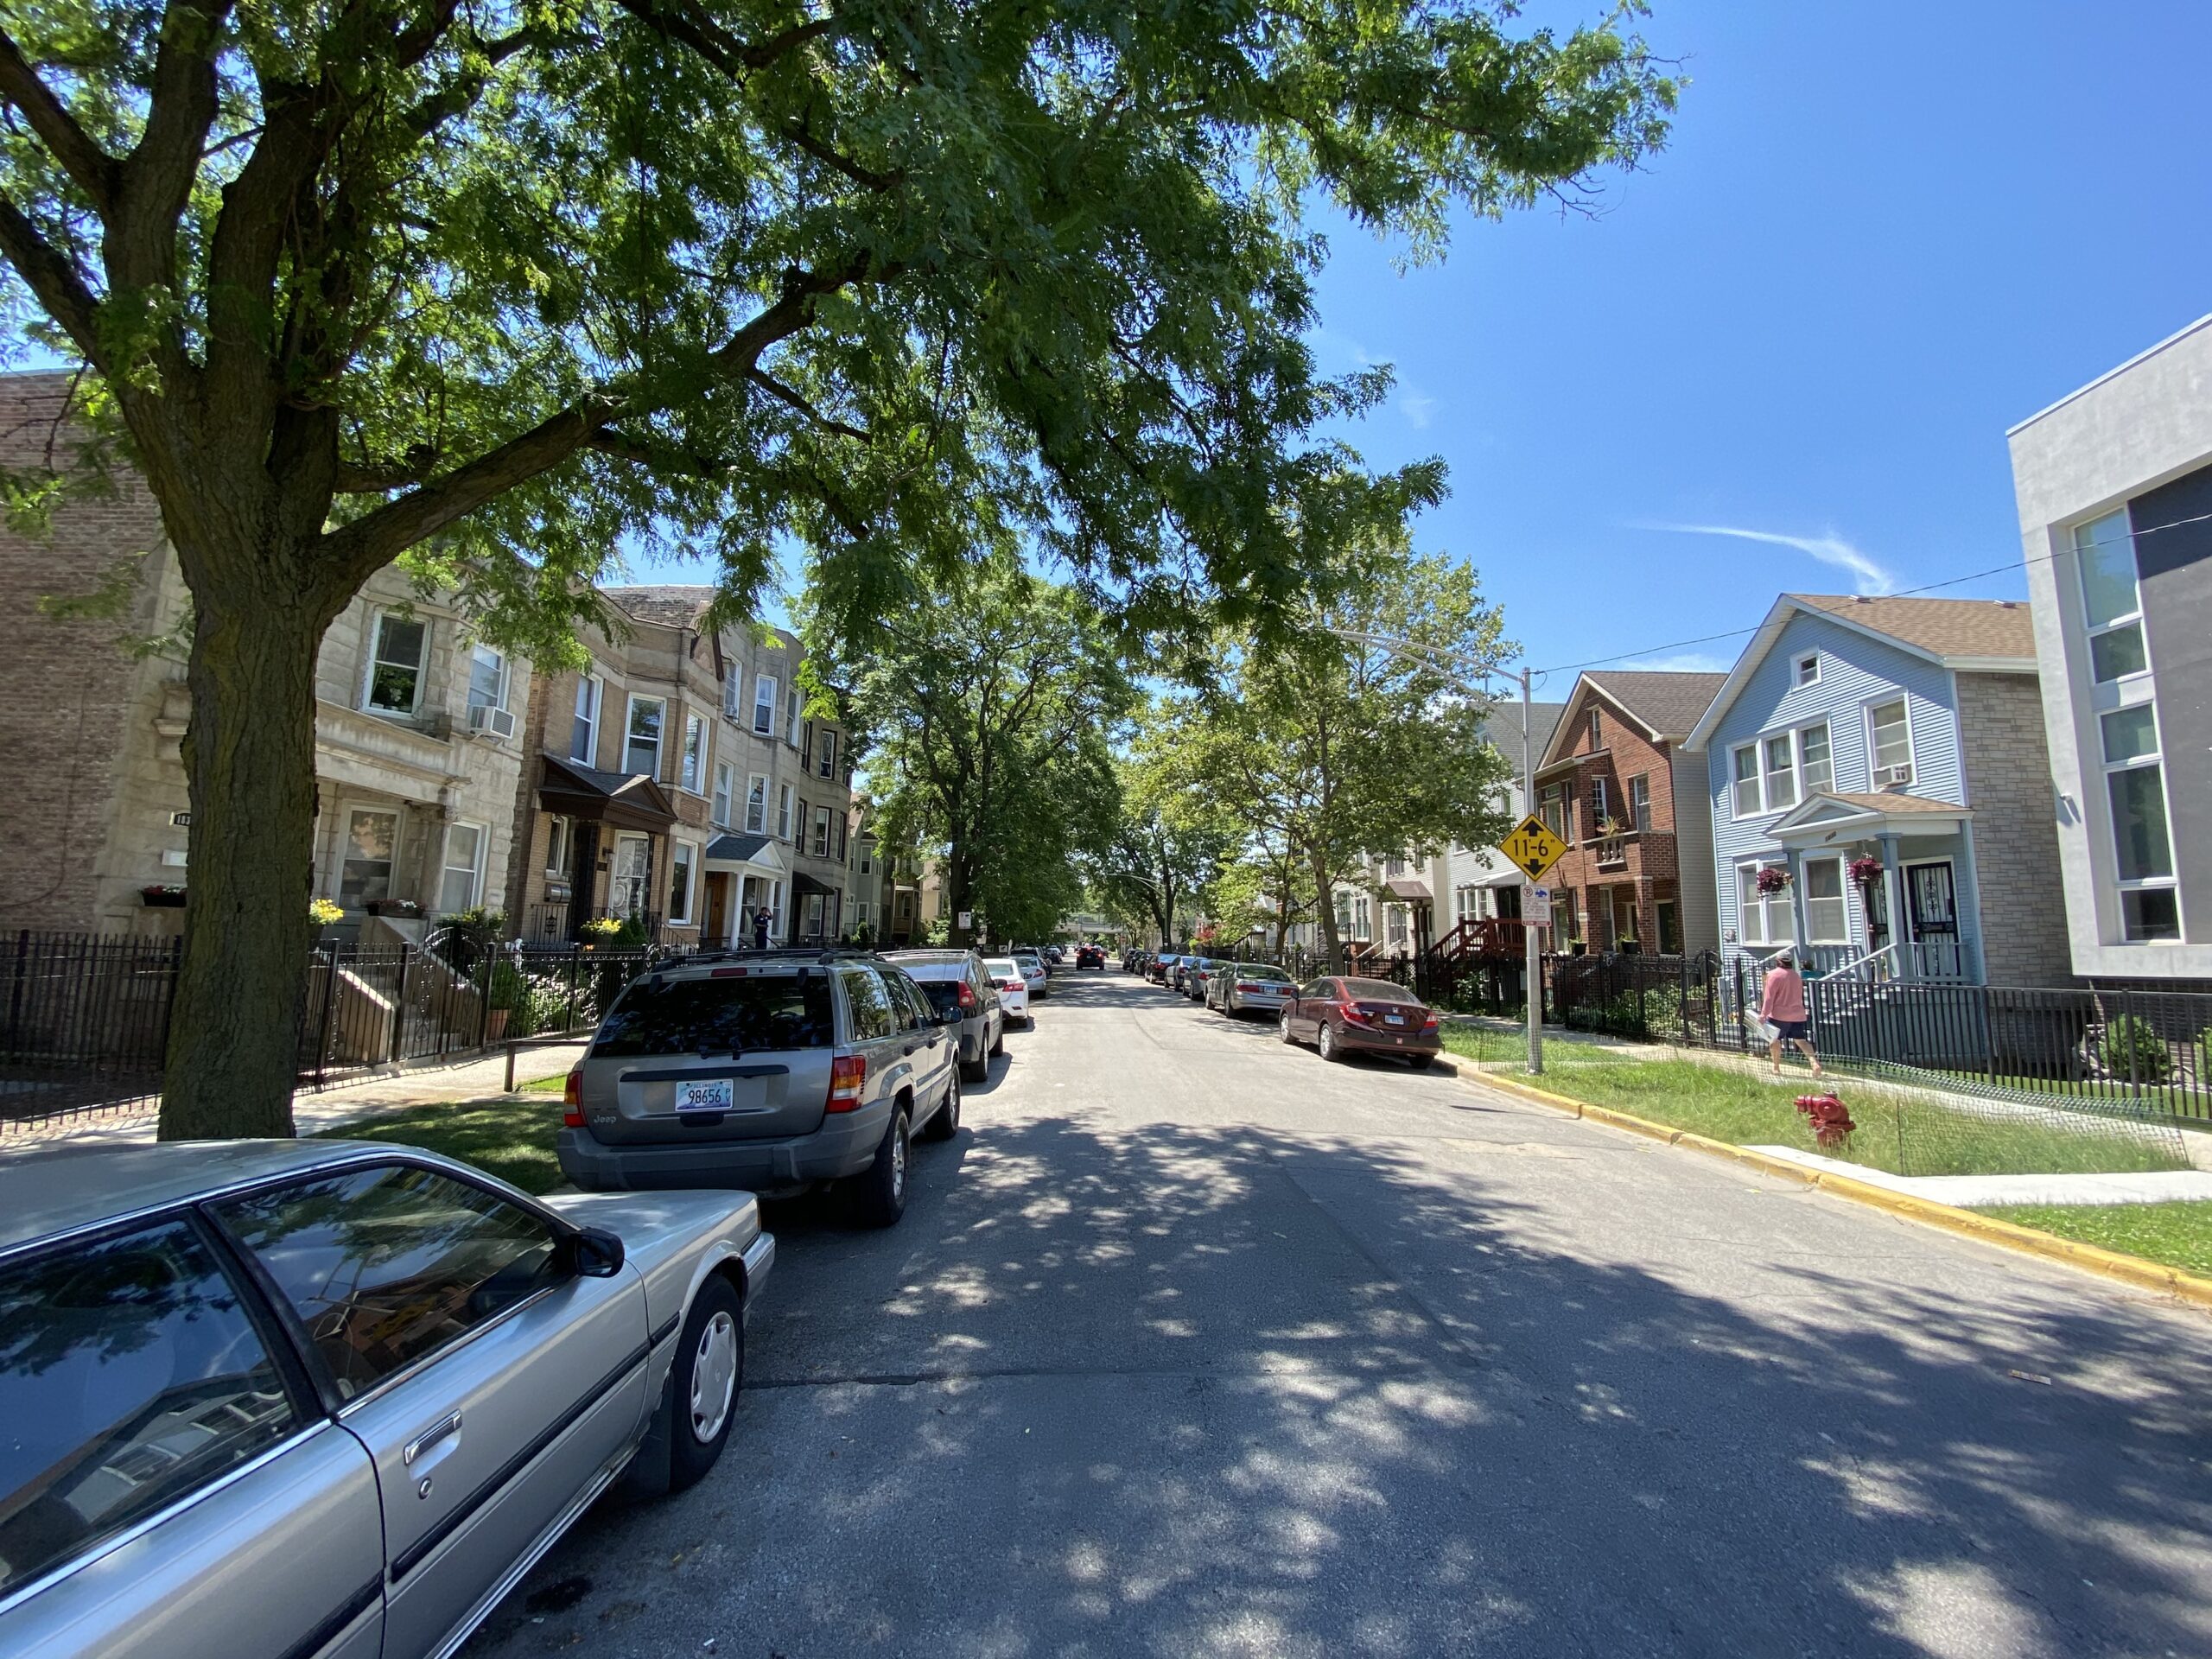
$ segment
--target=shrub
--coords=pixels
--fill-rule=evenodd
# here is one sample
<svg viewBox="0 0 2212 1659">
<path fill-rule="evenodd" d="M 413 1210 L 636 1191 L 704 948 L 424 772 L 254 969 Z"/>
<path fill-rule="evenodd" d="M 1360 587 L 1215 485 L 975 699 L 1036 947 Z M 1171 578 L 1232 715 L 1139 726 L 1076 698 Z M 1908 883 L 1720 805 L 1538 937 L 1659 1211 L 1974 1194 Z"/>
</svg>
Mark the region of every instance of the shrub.
<svg viewBox="0 0 2212 1659">
<path fill-rule="evenodd" d="M 319 897 L 311 899 L 308 908 L 308 917 L 310 925 L 319 928 L 334 925 L 343 920 L 345 912 L 341 906 L 329 899 Z"/>
<path fill-rule="evenodd" d="M 2172 1053 L 2146 1018 L 2125 1014 L 2107 1022 L 2102 1042 L 2103 1059 L 2112 1077 L 2145 1084 L 2163 1084 L 2170 1078 L 2172 1069 Z"/>
</svg>

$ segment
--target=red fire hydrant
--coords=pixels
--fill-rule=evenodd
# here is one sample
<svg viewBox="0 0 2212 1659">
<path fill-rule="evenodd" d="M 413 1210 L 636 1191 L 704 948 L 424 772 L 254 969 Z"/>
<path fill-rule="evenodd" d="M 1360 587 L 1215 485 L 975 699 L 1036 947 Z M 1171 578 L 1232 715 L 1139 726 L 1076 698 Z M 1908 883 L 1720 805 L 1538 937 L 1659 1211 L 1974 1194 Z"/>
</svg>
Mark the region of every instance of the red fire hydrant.
<svg viewBox="0 0 2212 1659">
<path fill-rule="evenodd" d="M 1817 1144 L 1825 1150 L 1846 1144 L 1856 1126 L 1847 1109 L 1833 1091 L 1827 1093 L 1797 1096 L 1795 1103 L 1796 1109 L 1808 1118 L 1812 1127 Z"/>
</svg>

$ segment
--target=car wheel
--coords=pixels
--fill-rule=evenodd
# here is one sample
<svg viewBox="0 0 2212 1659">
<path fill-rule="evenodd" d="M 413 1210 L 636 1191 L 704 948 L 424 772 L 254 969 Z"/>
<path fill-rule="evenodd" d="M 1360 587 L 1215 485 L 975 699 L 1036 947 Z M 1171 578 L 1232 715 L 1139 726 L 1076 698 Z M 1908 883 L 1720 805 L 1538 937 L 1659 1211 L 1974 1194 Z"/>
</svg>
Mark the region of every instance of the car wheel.
<svg viewBox="0 0 2212 1659">
<path fill-rule="evenodd" d="M 944 1103 L 925 1126 L 922 1134 L 924 1139 L 934 1141 L 950 1141 L 957 1134 L 959 1125 L 962 1095 L 961 1086 L 962 1071 L 957 1068 L 949 1081 Z"/>
<path fill-rule="evenodd" d="M 906 1196 L 911 1124 L 906 1109 L 896 1109 L 870 1167 L 854 1179 L 861 1222 L 868 1227 L 884 1228 L 896 1224 L 903 1214 Z"/>
<path fill-rule="evenodd" d="M 1295 1046 L 1296 1040 L 1294 1035 L 1290 1012 L 1287 1007 L 1281 1013 L 1279 1018 L 1279 1027 L 1281 1039 L 1285 1044 Z"/>
<path fill-rule="evenodd" d="M 989 1051 L 980 1045 L 977 1058 L 971 1062 L 963 1060 L 957 1064 L 957 1070 L 958 1077 L 965 1081 L 982 1082 L 988 1078 Z"/>
<path fill-rule="evenodd" d="M 1344 1055 L 1337 1040 L 1333 1029 L 1325 1018 L 1319 1024 L 1318 1046 L 1320 1058 L 1325 1061 L 1336 1062 L 1344 1058 Z"/>
<path fill-rule="evenodd" d="M 1002 1018 L 994 1036 L 987 1058 L 1001 1056 L 1004 1051 L 1005 1021 Z"/>
<path fill-rule="evenodd" d="M 671 1490 L 681 1490 L 696 1483 L 715 1465 L 730 1434 L 743 1370 L 744 1336 L 742 1304 L 734 1287 L 720 1274 L 711 1274 L 702 1285 L 686 1319 L 675 1358 L 672 1392 L 674 1408 L 671 1452 Z"/>
</svg>

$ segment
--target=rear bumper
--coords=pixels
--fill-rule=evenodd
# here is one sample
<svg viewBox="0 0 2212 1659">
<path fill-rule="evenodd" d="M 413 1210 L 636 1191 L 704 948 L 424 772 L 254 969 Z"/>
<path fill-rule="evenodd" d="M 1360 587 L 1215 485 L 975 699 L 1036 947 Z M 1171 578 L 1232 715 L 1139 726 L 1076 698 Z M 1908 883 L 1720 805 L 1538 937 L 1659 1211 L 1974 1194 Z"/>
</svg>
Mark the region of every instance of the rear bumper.
<svg viewBox="0 0 2212 1659">
<path fill-rule="evenodd" d="M 1229 993 L 1228 1007 L 1230 1012 L 1262 1012 L 1273 1014 L 1279 1014 L 1287 999 L 1284 995 L 1248 995 Z"/>
<path fill-rule="evenodd" d="M 1389 1033 L 1363 1030 L 1345 1025 L 1338 1029 L 1338 1044 L 1348 1052 L 1436 1055 L 1441 1052 L 1440 1033 Z"/>
<path fill-rule="evenodd" d="M 870 1166 L 890 1118 L 891 1103 L 880 1100 L 853 1113 L 835 1115 L 810 1135 L 779 1140 L 738 1141 L 683 1140 L 650 1143 L 612 1145 L 600 1141 L 588 1128 L 563 1128 L 556 1147 L 563 1174 L 584 1191 L 650 1191 L 708 1187 L 776 1191 L 856 1174 Z"/>
</svg>

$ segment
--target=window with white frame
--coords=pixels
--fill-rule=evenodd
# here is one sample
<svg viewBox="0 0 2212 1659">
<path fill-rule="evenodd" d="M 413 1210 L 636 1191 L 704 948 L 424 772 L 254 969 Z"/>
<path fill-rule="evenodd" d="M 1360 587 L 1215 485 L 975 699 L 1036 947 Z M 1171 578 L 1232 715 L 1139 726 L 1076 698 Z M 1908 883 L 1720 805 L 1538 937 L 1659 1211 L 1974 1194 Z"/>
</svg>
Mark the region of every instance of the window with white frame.
<svg viewBox="0 0 2212 1659">
<path fill-rule="evenodd" d="M 1731 751 L 1732 814 L 1736 818 L 1743 818 L 1757 815 L 1763 810 L 1758 744 L 1738 745 Z"/>
<path fill-rule="evenodd" d="M 504 709 L 506 706 L 510 668 L 503 653 L 480 642 L 472 646 L 467 705 L 472 709 Z"/>
<path fill-rule="evenodd" d="M 473 908 L 480 901 L 487 831 L 483 825 L 458 822 L 448 825 L 438 909 L 448 915 Z"/>
<path fill-rule="evenodd" d="M 771 888 L 771 937 L 779 940 L 786 940 L 785 925 L 785 882 L 779 880 L 773 882 Z"/>
<path fill-rule="evenodd" d="M 1539 817 L 1547 827 L 1564 843 L 1572 843 L 1574 838 L 1570 785 L 1561 783 L 1544 786 L 1539 792 Z"/>
<path fill-rule="evenodd" d="M 1478 918 L 1480 915 L 1479 902 L 1480 889 L 1473 885 L 1459 885 L 1453 888 L 1453 911 L 1455 922 L 1461 923 Z"/>
<path fill-rule="evenodd" d="M 1407 873 L 1407 863 L 1405 858 L 1400 855 L 1390 855 L 1387 860 L 1387 876 L 1393 879 L 1402 877 Z"/>
<path fill-rule="evenodd" d="M 1905 698 L 1899 696 L 1872 704 L 1868 710 L 1871 754 L 1874 787 L 1902 787 L 1912 782 L 1912 748 L 1910 740 L 1909 707 Z"/>
<path fill-rule="evenodd" d="M 1739 938 L 1745 944 L 1776 944 L 1795 942 L 1795 921 L 1786 886 L 1771 894 L 1762 894 L 1758 886 L 1759 863 L 1751 861 L 1738 866 Z"/>
<path fill-rule="evenodd" d="M 779 785 L 776 836 L 779 840 L 791 842 L 796 832 L 793 819 L 793 792 L 791 785 Z"/>
<path fill-rule="evenodd" d="M 734 791 L 734 773 L 733 766 L 727 761 L 715 763 L 715 779 L 710 817 L 713 823 L 723 829 L 730 828 Z"/>
<path fill-rule="evenodd" d="M 1627 780 L 1626 790 L 1630 828 L 1640 834 L 1649 832 L 1651 828 L 1651 815 L 1649 774 L 1636 774 Z"/>
<path fill-rule="evenodd" d="M 773 736 L 776 716 L 778 683 L 774 676 L 762 674 L 756 677 L 752 728 L 757 735 Z"/>
<path fill-rule="evenodd" d="M 1588 747 L 1593 751 L 1604 746 L 1601 709 L 1594 705 L 1588 711 L 1587 722 Z"/>
<path fill-rule="evenodd" d="M 804 772 L 811 772 L 815 742 L 815 728 L 812 721 L 803 721 L 801 730 L 800 759 L 800 770 Z"/>
<path fill-rule="evenodd" d="M 662 698 L 632 695 L 628 703 L 624 766 L 626 772 L 658 779 L 662 738 L 666 715 L 666 701 Z"/>
<path fill-rule="evenodd" d="M 810 850 L 816 857 L 829 857 L 831 849 L 830 812 L 827 807 L 817 807 L 814 810 L 812 838 Z"/>
<path fill-rule="evenodd" d="M 724 677 L 722 707 L 725 716 L 734 721 L 740 717 L 743 674 L 741 669 L 734 666 L 729 668 Z"/>
<path fill-rule="evenodd" d="M 1821 677 L 1821 657 L 1817 652 L 1798 655 L 1794 663 L 1794 677 L 1796 685 L 1802 687 L 1810 686 L 1818 683 Z"/>
<path fill-rule="evenodd" d="M 2100 718 L 2100 743 L 2113 825 L 2115 874 L 2120 890 L 2123 937 L 2130 943 L 2179 939 L 2180 920 L 2163 778 L 2163 756 L 2155 709 L 2144 702 L 2105 713 Z"/>
<path fill-rule="evenodd" d="M 2145 671 L 2149 668 L 2144 638 L 2137 564 L 2126 509 L 2123 508 L 2075 529 L 2072 535 L 2079 568 L 2083 616 L 2087 629 L 2093 682 L 2107 684 Z"/>
<path fill-rule="evenodd" d="M 1842 860 L 1840 855 L 1807 858 L 1801 863 L 1808 942 L 1814 944 L 1850 944 L 1847 906 Z"/>
<path fill-rule="evenodd" d="M 837 736 L 835 731 L 824 728 L 818 734 L 820 747 L 818 760 L 818 776 L 825 779 L 834 779 Z"/>
<path fill-rule="evenodd" d="M 396 810 L 364 808 L 350 810 L 341 854 L 339 903 L 347 910 L 359 910 L 368 903 L 390 898 L 399 838 L 399 815 Z"/>
<path fill-rule="evenodd" d="M 1801 729 L 1797 735 L 1802 791 L 1806 795 L 1833 789 L 1834 778 L 1828 727 L 1825 721 Z"/>
<path fill-rule="evenodd" d="M 362 704 L 366 710 L 389 715 L 412 715 L 422 702 L 429 646 L 429 625 L 425 620 L 407 618 L 391 611 L 375 611 L 371 632 L 372 649 L 364 683 Z"/>
<path fill-rule="evenodd" d="M 566 877 L 571 860 L 574 843 L 572 821 L 565 817 L 549 814 L 545 868 L 547 874 Z"/>
<path fill-rule="evenodd" d="M 1338 935 L 1340 939 L 1352 937 L 1352 896 L 1350 893 L 1339 891 L 1335 896 L 1336 921 Z"/>
<path fill-rule="evenodd" d="M 575 693 L 569 754 L 571 759 L 588 766 L 596 766 L 596 734 L 604 683 L 598 677 L 588 673 L 579 676 Z"/>
<path fill-rule="evenodd" d="M 769 780 L 765 774 L 749 774 L 747 782 L 745 830 L 747 834 L 766 834 Z"/>
<path fill-rule="evenodd" d="M 1763 742 L 1763 764 L 1765 809 L 1771 812 L 1794 804 L 1797 798 L 1795 766 L 1795 747 L 1792 734 L 1786 733 L 1767 738 Z"/>
<path fill-rule="evenodd" d="M 858 863 L 859 874 L 864 876 L 872 873 L 873 861 L 871 852 L 873 843 L 864 841 L 861 846 Z"/>
<path fill-rule="evenodd" d="M 798 747 L 801 740 L 803 698 L 799 690 L 794 685 L 786 692 L 786 720 L 785 741 L 788 747 Z"/>
<path fill-rule="evenodd" d="M 1363 940 L 1371 940 L 1373 937 L 1370 901 L 1367 896 L 1363 894 L 1356 898 L 1354 920 L 1357 937 Z"/>
<path fill-rule="evenodd" d="M 1402 950 L 1407 946 L 1409 937 L 1409 919 L 1408 907 L 1402 905 L 1390 904 L 1384 906 L 1388 944 L 1394 950 Z"/>
<path fill-rule="evenodd" d="M 671 924 L 688 924 L 691 918 L 697 852 L 692 844 L 678 840 L 672 842 L 671 859 L 671 883 L 667 918 Z"/>
<path fill-rule="evenodd" d="M 681 779 L 681 787 L 694 794 L 703 793 L 707 742 L 704 720 L 699 714 L 687 712 L 685 716 Z"/>
<path fill-rule="evenodd" d="M 1611 806 L 1609 779 L 1600 776 L 1591 779 L 1589 792 L 1591 818 L 1593 832 L 1601 832 L 1611 817 Z"/>
</svg>

